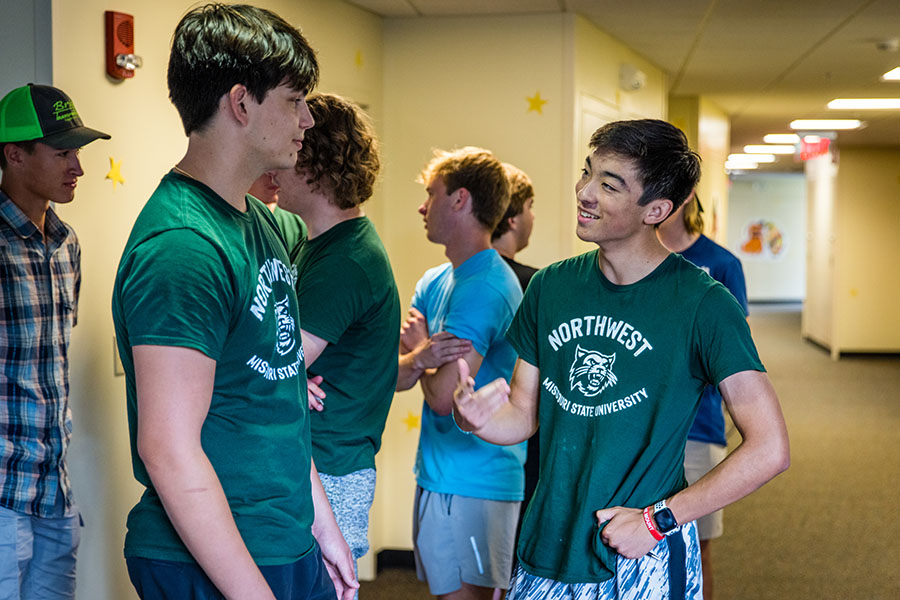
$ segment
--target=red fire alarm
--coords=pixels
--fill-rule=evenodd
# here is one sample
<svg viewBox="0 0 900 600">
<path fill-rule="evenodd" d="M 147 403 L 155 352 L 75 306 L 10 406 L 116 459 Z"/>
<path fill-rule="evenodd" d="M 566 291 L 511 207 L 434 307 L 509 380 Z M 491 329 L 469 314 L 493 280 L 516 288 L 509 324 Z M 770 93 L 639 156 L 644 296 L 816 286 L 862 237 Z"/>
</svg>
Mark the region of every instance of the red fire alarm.
<svg viewBox="0 0 900 600">
<path fill-rule="evenodd" d="M 112 11 L 105 11 L 106 47 L 106 62 L 107 74 L 116 79 L 126 79 L 134 76 L 134 70 L 142 65 L 142 59 L 134 53 L 134 17 L 128 14 Z"/>
</svg>

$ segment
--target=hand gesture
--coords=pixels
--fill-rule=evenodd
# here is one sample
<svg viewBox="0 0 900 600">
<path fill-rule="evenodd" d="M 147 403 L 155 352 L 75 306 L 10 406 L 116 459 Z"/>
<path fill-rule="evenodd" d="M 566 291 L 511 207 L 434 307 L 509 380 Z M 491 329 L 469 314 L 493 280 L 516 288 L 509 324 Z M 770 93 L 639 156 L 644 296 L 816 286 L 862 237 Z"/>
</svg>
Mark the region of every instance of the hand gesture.
<svg viewBox="0 0 900 600">
<path fill-rule="evenodd" d="M 454 396 L 454 411 L 456 421 L 460 428 L 467 432 L 477 431 L 487 424 L 496 412 L 509 402 L 510 387 L 503 378 L 498 378 L 476 391 L 474 389 L 474 380 L 470 375 L 469 365 L 463 358 L 457 360 L 459 378 Z"/>
<path fill-rule="evenodd" d="M 437 368 L 448 362 L 462 358 L 472 349 L 472 344 L 469 340 L 461 339 L 447 332 L 439 332 L 429 338 L 425 338 L 423 342 L 413 350 L 415 354 L 414 364 L 416 368 L 423 369 Z"/>
<path fill-rule="evenodd" d="M 424 342 L 429 337 L 427 322 L 423 314 L 412 306 L 409 310 L 407 319 L 401 325 L 400 345 L 401 353 L 404 354 L 411 351 Z"/>
<path fill-rule="evenodd" d="M 641 558 L 656 546 L 657 542 L 643 522 L 643 510 L 617 506 L 596 511 L 595 515 L 601 530 L 601 538 L 607 546 L 615 550 L 622 556 L 629 559 Z"/>
</svg>

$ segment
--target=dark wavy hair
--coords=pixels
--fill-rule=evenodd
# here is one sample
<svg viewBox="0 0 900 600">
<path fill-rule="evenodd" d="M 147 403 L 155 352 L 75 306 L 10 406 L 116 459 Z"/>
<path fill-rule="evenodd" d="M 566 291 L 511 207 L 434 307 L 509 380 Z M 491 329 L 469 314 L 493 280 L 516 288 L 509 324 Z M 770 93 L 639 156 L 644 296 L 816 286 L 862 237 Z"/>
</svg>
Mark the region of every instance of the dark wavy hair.
<svg viewBox="0 0 900 600">
<path fill-rule="evenodd" d="M 260 104 L 269 91 L 284 83 L 299 91 L 311 91 L 318 82 L 319 69 L 315 53 L 300 31 L 269 10 L 247 5 L 212 3 L 191 10 L 181 19 L 174 32 L 167 74 L 169 96 L 179 113 L 186 135 L 201 129 L 215 113 L 221 97 L 237 84 L 243 84 Z"/>
<path fill-rule="evenodd" d="M 609 152 L 634 162 L 644 191 L 637 204 L 643 206 L 654 200 L 663 198 L 672 200 L 674 213 L 689 196 L 700 178 L 700 156 L 691 150 L 686 136 L 681 130 L 667 122 L 655 119 L 644 119 L 613 122 L 603 126 L 592 135 L 589 145 L 594 152 Z"/>
<path fill-rule="evenodd" d="M 534 197 L 534 192 L 532 182 L 526 173 L 513 165 L 508 163 L 502 163 L 510 184 L 510 200 L 508 208 L 495 228 L 492 234 L 492 240 L 498 239 L 510 229 L 509 220 L 519 215 L 523 212 L 525 204 L 528 200 Z"/>
<path fill-rule="evenodd" d="M 436 176 L 442 177 L 448 195 L 461 188 L 467 189 L 472 199 L 472 211 L 478 222 L 492 232 L 499 222 L 508 206 L 510 185 L 503 165 L 490 151 L 476 147 L 465 147 L 452 151 L 435 150 L 434 156 L 416 180 L 426 185 Z"/>
<path fill-rule="evenodd" d="M 307 185 L 329 193 L 331 202 L 341 209 L 348 209 L 360 205 L 371 197 L 380 166 L 379 150 L 371 124 L 360 108 L 351 102 L 339 96 L 328 94 L 317 94 L 308 98 L 308 105 L 316 125 L 306 132 L 302 147 L 298 153 L 296 171 L 307 175 Z"/>
</svg>

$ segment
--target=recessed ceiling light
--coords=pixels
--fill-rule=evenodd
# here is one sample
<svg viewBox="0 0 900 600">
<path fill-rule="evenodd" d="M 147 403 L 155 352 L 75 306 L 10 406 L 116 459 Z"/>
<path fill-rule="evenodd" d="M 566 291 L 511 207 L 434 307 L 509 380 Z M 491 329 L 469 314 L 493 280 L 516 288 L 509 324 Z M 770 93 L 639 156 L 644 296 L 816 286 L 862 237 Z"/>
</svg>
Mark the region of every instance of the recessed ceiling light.
<svg viewBox="0 0 900 600">
<path fill-rule="evenodd" d="M 790 122 L 790 127 L 795 130 L 816 131 L 843 130 L 856 129 L 862 125 L 862 121 L 853 119 L 801 119 Z"/>
<path fill-rule="evenodd" d="M 790 133 L 788 134 L 768 134 L 764 136 L 763 141 L 768 144 L 794 144 L 799 143 L 800 137 L 796 134 Z"/>
<path fill-rule="evenodd" d="M 745 170 L 758 169 L 758 163 L 737 162 L 725 161 L 725 169 L 730 170 Z"/>
<path fill-rule="evenodd" d="M 727 161 L 731 162 L 754 163 L 768 163 L 775 162 L 776 158 L 774 154 L 764 154 L 734 153 L 727 156 Z"/>
<path fill-rule="evenodd" d="M 858 109 L 881 110 L 900 109 L 900 98 L 857 98 L 853 99 L 846 98 L 842 99 L 834 99 L 827 104 L 828 109 Z"/>
<path fill-rule="evenodd" d="M 763 144 L 761 145 L 745 145 L 743 149 L 745 153 L 754 154 L 794 154 L 795 150 L 794 146 L 785 144 L 778 145 L 772 144 Z"/>
<path fill-rule="evenodd" d="M 880 79 L 883 81 L 900 81 L 900 67 L 897 67 L 883 74 Z"/>
</svg>

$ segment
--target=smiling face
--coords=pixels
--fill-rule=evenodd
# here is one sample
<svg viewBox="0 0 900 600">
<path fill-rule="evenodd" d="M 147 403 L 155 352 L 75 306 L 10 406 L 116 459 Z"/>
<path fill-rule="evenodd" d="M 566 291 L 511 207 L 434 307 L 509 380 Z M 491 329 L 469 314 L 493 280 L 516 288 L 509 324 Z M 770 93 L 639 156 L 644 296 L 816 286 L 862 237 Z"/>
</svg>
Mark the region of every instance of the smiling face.
<svg viewBox="0 0 900 600">
<path fill-rule="evenodd" d="M 630 239 L 648 225 L 647 218 L 658 206 L 659 200 L 655 200 L 642 207 L 638 203 L 644 191 L 634 163 L 630 160 L 608 152 L 602 153 L 594 152 L 586 158 L 581 177 L 576 186 L 576 197 L 578 206 L 576 234 L 584 241 L 600 244 Z"/>
<path fill-rule="evenodd" d="M 263 164 L 263 171 L 292 168 L 296 160 L 297 152 L 302 146 L 305 131 L 315 124 L 306 102 L 306 91 L 296 90 L 283 83 L 267 93 L 262 103 L 258 103 L 249 93 L 245 101 L 253 107 L 250 133 L 255 152 Z"/>
</svg>

